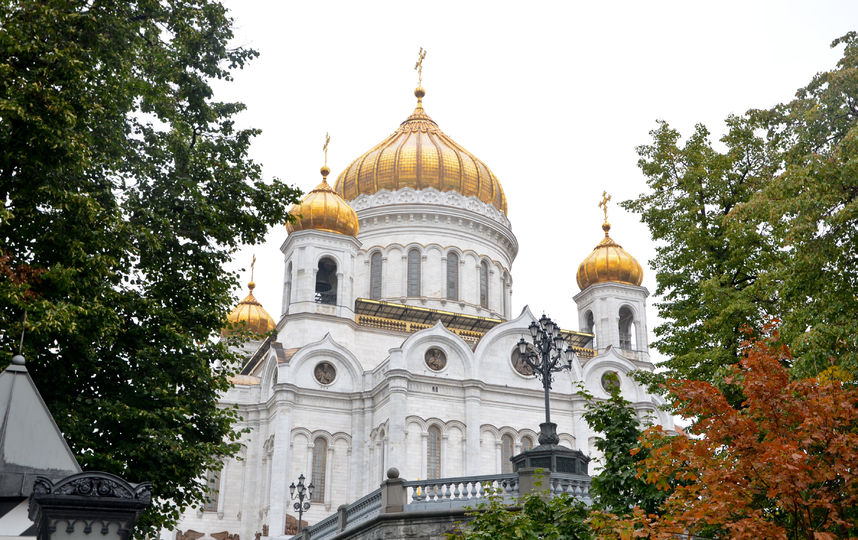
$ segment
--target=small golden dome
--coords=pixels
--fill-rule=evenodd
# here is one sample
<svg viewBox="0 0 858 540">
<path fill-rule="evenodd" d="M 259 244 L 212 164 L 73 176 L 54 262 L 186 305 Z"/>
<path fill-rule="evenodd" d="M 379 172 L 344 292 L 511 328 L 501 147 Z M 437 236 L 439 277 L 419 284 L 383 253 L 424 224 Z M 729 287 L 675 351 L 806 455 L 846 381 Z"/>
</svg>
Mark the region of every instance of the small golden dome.
<svg viewBox="0 0 858 540">
<path fill-rule="evenodd" d="M 448 137 L 424 111 L 421 101 L 426 91 L 419 85 L 414 92 L 419 101 L 414 111 L 392 135 L 352 162 L 340 175 L 333 189 L 347 200 L 352 200 L 362 194 L 372 194 L 382 190 L 395 191 L 406 187 L 417 190 L 432 188 L 442 191 L 455 191 L 466 196 L 473 196 L 507 214 L 507 200 L 498 179 L 485 164 Z"/>
<path fill-rule="evenodd" d="M 291 233 L 296 231 L 312 229 L 342 234 L 349 236 L 356 236 L 359 229 L 358 219 L 356 213 L 344 199 L 332 190 L 325 178 L 330 171 L 326 165 L 321 170 L 323 177 L 323 181 L 290 210 L 290 214 L 296 217 L 295 221 L 286 224 L 287 231 Z"/>
<path fill-rule="evenodd" d="M 594 284 L 608 282 L 619 282 L 638 286 L 642 283 L 643 271 L 641 266 L 636 259 L 627 252 L 609 236 L 610 224 L 606 222 L 602 226 L 605 236 L 592 252 L 580 265 L 577 272 L 577 281 L 581 291 Z"/>
<path fill-rule="evenodd" d="M 248 283 L 249 293 L 228 315 L 228 321 L 231 325 L 239 325 L 243 322 L 243 329 L 250 331 L 257 334 L 266 334 L 275 328 L 275 322 L 254 296 L 252 292 L 256 284 L 252 281 Z M 223 333 L 227 334 L 239 330 L 238 326 L 228 329 Z"/>
</svg>

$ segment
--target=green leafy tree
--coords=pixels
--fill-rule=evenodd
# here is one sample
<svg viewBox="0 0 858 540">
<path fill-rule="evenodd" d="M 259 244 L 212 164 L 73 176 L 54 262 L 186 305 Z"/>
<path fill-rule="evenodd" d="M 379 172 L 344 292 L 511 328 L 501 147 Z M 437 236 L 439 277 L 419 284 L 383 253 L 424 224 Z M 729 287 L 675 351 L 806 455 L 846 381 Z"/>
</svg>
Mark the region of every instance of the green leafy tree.
<svg viewBox="0 0 858 540">
<path fill-rule="evenodd" d="M 27 320 L 24 348 L 28 367 L 83 468 L 111 471 L 133 481 L 150 480 L 154 486 L 154 505 L 141 521 L 139 533 L 151 533 L 174 522 L 184 507 L 203 501 L 205 487 L 201 479 L 205 470 L 217 467 L 236 450 L 235 412 L 215 405 L 237 360 L 216 338 L 231 304 L 237 277 L 223 269 L 240 244 L 260 242 L 270 225 L 285 221 L 298 192 L 278 181 L 262 182 L 260 167 L 247 157 L 250 143 L 257 130 L 236 128 L 234 118 L 243 105 L 215 101 L 210 81 L 230 79 L 230 70 L 240 68 L 257 53 L 229 46 L 231 21 L 222 5 L 210 0 L 108 0 L 95 2 L 0 0 L 0 319 L 0 366 L 16 348 L 26 310 Z"/>
<path fill-rule="evenodd" d="M 796 99 L 768 110 L 750 111 L 749 116 L 754 126 L 764 132 L 778 172 L 736 212 L 738 222 L 747 221 L 769 231 L 779 250 L 787 254 L 788 265 L 773 268 L 772 272 L 783 307 L 778 316 L 782 319 L 781 336 L 794 354 L 793 373 L 798 377 L 812 376 L 834 366 L 839 372 L 858 377 L 858 279 L 855 269 L 858 262 L 858 34 L 851 32 L 831 43 L 833 47 L 844 46 L 844 52 L 835 69 L 817 74 L 808 85 L 797 92 Z"/>
<path fill-rule="evenodd" d="M 501 491 L 494 491 L 489 494 L 487 501 L 468 513 L 470 521 L 458 524 L 454 533 L 447 536 L 451 539 L 482 540 L 528 539 L 537 540 L 590 540 L 595 538 L 586 522 L 589 514 L 589 508 L 581 502 L 564 495 L 550 499 L 537 493 L 528 494 L 521 498 L 517 506 L 511 507 L 505 502 Z"/>
<path fill-rule="evenodd" d="M 757 332 L 772 315 L 783 319 L 782 339 L 793 349 L 796 375 L 821 373 L 836 361 L 847 371 L 858 375 L 858 283 L 854 270 L 858 255 L 858 130 L 858 41 L 854 32 L 834 41 L 833 46 L 844 46 L 844 55 L 834 70 L 817 74 L 808 86 L 798 91 L 796 99 L 768 110 L 753 110 L 727 119 L 727 132 L 716 149 L 705 126 L 700 126 L 683 142 L 679 133 L 663 122 L 651 133 L 653 142 L 637 149 L 649 190 L 623 206 L 640 214 L 658 245 L 655 260 L 659 313 L 665 322 L 656 328 L 655 348 L 667 356 L 665 377 L 710 381 L 718 386 L 736 407 L 743 401 L 740 391 L 724 382 L 731 367 L 739 361 L 743 327 Z"/>
<path fill-rule="evenodd" d="M 619 515 L 629 514 L 635 507 L 639 507 L 649 514 L 657 513 L 662 501 L 667 497 L 669 484 L 666 480 L 658 486 L 647 482 L 646 475 L 639 472 L 649 453 L 649 449 L 641 447 L 639 440 L 643 429 L 631 404 L 621 396 L 618 378 L 613 373 L 614 383 L 610 387 L 610 397 L 606 400 L 597 400 L 592 395 L 583 394 L 590 400 L 584 418 L 592 429 L 600 434 L 596 439 L 595 446 L 603 454 L 601 471 L 591 479 L 590 493 L 595 507 Z"/>
<path fill-rule="evenodd" d="M 653 345 L 668 357 L 665 365 L 668 374 L 723 383 L 728 367 L 739 360 L 740 328 L 751 325 L 774 306 L 772 292 L 762 275 L 765 268 L 779 263 L 771 239 L 752 227 L 732 227 L 731 213 L 739 203 L 748 200 L 770 176 L 770 167 L 763 142 L 743 118 L 733 117 L 727 120 L 731 132 L 721 140 L 725 151 L 715 150 L 708 130 L 700 124 L 684 143 L 677 131 L 663 121 L 651 134 L 653 142 L 638 148 L 640 165 L 651 191 L 623 204 L 628 209 L 640 213 L 657 244 L 656 257 L 651 263 L 656 269 L 657 293 L 662 299 L 656 305 L 664 322 L 655 328 L 657 339 Z"/>
</svg>

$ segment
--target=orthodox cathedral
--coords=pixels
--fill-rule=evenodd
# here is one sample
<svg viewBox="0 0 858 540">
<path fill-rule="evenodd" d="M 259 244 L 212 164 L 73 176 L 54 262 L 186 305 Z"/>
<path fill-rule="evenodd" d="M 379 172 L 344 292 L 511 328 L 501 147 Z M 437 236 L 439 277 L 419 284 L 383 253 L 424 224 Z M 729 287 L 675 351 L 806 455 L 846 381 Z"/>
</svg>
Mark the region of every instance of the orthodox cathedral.
<svg viewBox="0 0 858 540">
<path fill-rule="evenodd" d="M 242 323 L 262 337 L 245 343 L 246 361 L 221 403 L 237 406 L 245 429 L 239 454 L 209 476 L 209 500 L 203 507 L 187 510 L 178 526 L 178 540 L 214 537 L 219 540 L 283 535 L 295 523 L 289 485 L 303 475 L 313 483 L 312 506 L 303 518 L 312 524 L 379 487 L 387 468 L 396 467 L 407 480 L 491 474 L 511 471 L 510 457 L 537 445 L 537 428 L 544 419 L 543 387 L 522 359 L 517 344 L 537 314 L 526 308 L 520 313 L 511 313 L 512 265 L 518 251 L 501 182 L 486 165 L 444 133 L 423 108 L 424 88 L 417 86 L 417 107 L 391 135 L 357 158 L 329 185 L 327 165 L 321 169 L 321 182 L 294 207 L 281 250 L 284 258 L 282 310 L 276 321 L 254 297 L 254 285 L 230 315 L 230 322 Z M 556 373 L 551 394 L 551 410 L 561 444 L 595 457 L 594 434 L 583 419 L 586 403 L 579 388 L 604 398 L 617 373 L 622 394 L 644 418 L 672 429 L 672 419 L 658 408 L 661 402 L 627 376 L 630 371 L 654 369 L 649 357 L 641 264 L 610 237 L 606 211 L 602 238 L 577 270 L 579 330 L 562 330 L 562 335 L 575 353 L 570 370 Z"/>
</svg>

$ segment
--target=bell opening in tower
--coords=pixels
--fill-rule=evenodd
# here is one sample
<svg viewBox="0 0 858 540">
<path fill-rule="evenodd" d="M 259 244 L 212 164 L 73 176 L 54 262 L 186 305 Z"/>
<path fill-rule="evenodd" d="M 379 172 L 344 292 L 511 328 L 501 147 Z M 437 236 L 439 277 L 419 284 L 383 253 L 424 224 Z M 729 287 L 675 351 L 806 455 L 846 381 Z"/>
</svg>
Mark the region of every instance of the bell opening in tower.
<svg viewBox="0 0 858 540">
<path fill-rule="evenodd" d="M 632 310 L 626 306 L 622 306 L 619 311 L 619 329 L 619 345 L 621 350 L 633 350 L 633 346 L 634 316 Z"/>
<path fill-rule="evenodd" d="M 329 258 L 325 257 L 319 261 L 316 277 L 315 292 L 315 302 L 321 304 L 336 305 L 337 301 L 337 267 L 336 262 Z"/>
</svg>

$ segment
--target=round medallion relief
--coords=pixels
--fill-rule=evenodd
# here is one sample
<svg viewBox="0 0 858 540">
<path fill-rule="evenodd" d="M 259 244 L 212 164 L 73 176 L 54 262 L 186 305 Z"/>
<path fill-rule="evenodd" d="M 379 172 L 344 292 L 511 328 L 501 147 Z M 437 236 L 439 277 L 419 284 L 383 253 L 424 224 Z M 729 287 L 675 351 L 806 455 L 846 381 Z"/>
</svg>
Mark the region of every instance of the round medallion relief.
<svg viewBox="0 0 858 540">
<path fill-rule="evenodd" d="M 330 362 L 322 361 L 317 364 L 314 369 L 314 377 L 320 384 L 325 385 L 331 384 L 334 380 L 336 376 L 336 369 Z"/>
<path fill-rule="evenodd" d="M 427 350 L 424 357 L 425 364 L 431 369 L 435 371 L 439 371 L 445 368 L 447 361 L 446 355 L 443 350 L 434 347 Z"/>
<path fill-rule="evenodd" d="M 517 373 L 526 377 L 530 377 L 533 376 L 533 370 L 526 362 L 519 351 L 518 346 L 516 346 L 511 353 L 511 362 L 514 369 Z M 529 354 L 533 349 L 532 345 L 528 344 L 526 354 Z"/>
<path fill-rule="evenodd" d="M 601 385 L 604 390 L 609 394 L 615 390 L 620 388 L 619 375 L 616 371 L 606 371 L 601 378 Z"/>
</svg>

